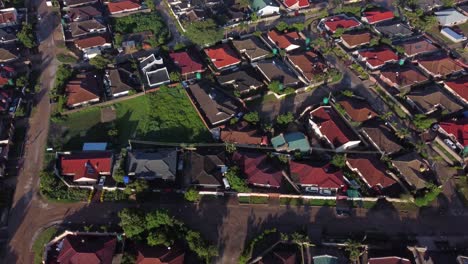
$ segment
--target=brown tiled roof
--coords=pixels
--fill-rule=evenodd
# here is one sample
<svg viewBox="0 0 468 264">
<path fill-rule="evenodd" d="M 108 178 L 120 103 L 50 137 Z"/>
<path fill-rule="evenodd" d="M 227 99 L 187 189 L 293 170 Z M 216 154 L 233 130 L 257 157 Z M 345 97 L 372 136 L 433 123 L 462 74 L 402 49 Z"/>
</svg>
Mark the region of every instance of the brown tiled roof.
<svg viewBox="0 0 468 264">
<path fill-rule="evenodd" d="M 96 17 L 102 16 L 102 12 L 99 10 L 97 5 L 86 5 L 88 6 L 73 7 L 69 9 L 68 14 L 72 21 L 79 21 L 91 19 L 91 18 Z"/>
<path fill-rule="evenodd" d="M 399 151 L 403 148 L 399 143 L 398 139 L 392 130 L 381 121 L 376 119 L 372 119 L 362 125 L 362 129 L 369 137 L 380 150 L 385 152 L 389 154 L 394 153 Z"/>
<path fill-rule="evenodd" d="M 370 42 L 372 36 L 370 32 L 356 32 L 358 33 L 353 33 L 343 34 L 341 37 L 342 41 L 346 43 L 347 45 L 351 47 L 367 44 Z"/>
<path fill-rule="evenodd" d="M 428 80 L 428 78 L 413 67 L 390 67 L 381 71 L 381 75 L 385 78 L 389 80 L 393 86 L 399 86 L 400 89 L 409 86 L 417 84 L 424 82 Z"/>
<path fill-rule="evenodd" d="M 137 254 L 136 264 L 153 264 L 157 263 L 166 264 L 184 264 L 185 253 L 180 246 L 176 245 L 172 245 L 171 247 L 167 247 L 163 245 L 160 245 L 152 247 L 145 245 L 138 244 L 137 247 L 138 256 Z"/>
<path fill-rule="evenodd" d="M 0 62 L 4 62 L 16 59 L 19 58 L 14 54 L 9 51 L 9 50 L 2 48 L 0 48 Z"/>
<path fill-rule="evenodd" d="M 380 186 L 383 188 L 389 187 L 397 182 L 394 179 L 386 173 L 385 165 L 380 160 L 373 156 L 364 156 L 350 155 L 347 159 L 350 169 L 359 171 L 359 172 L 371 188 L 373 187 Z"/>
<path fill-rule="evenodd" d="M 89 101 L 95 99 L 100 98 L 102 90 L 102 82 L 99 75 L 95 75 L 94 73 L 85 73 L 87 74 L 80 75 L 73 79 L 68 82 L 65 88 L 67 95 L 67 105 L 70 106 L 81 103 Z"/>
<path fill-rule="evenodd" d="M 368 103 L 364 100 L 353 98 L 345 97 L 347 98 L 340 99 L 338 102 L 344 109 L 348 115 L 352 118 L 353 121 L 358 122 L 363 122 L 367 120 L 376 116 L 378 116 L 377 115 Z"/>
<path fill-rule="evenodd" d="M 456 102 L 439 88 L 436 84 L 427 86 L 414 88 L 406 96 L 413 101 L 424 113 L 429 112 L 433 110 L 436 106 L 440 105 L 444 108 L 451 113 L 462 109 L 462 106 Z"/>
<path fill-rule="evenodd" d="M 16 22 L 17 18 L 14 12 L 12 11 L 4 11 L 0 10 L 0 24 Z"/>
<path fill-rule="evenodd" d="M 392 160 L 393 165 L 395 166 L 408 183 L 409 183 L 417 189 L 421 189 L 427 186 L 427 179 L 431 177 L 432 173 L 429 169 L 429 165 L 417 154 L 414 152 L 401 156 Z"/>
<path fill-rule="evenodd" d="M 249 125 L 245 122 L 240 122 L 236 127 L 228 128 L 222 130 L 220 138 L 224 142 L 228 142 L 242 144 L 247 144 L 258 145 L 262 144 L 262 136 L 260 136 L 257 130 L 249 127 Z"/>
<path fill-rule="evenodd" d="M 118 240 L 115 237 L 107 236 L 79 235 L 69 235 L 64 238 L 63 243 L 57 258 L 57 262 L 63 264 L 86 263 L 92 263 L 111 264 Z"/>
<path fill-rule="evenodd" d="M 83 35 L 85 35 L 91 33 L 96 30 L 102 30 L 106 28 L 107 27 L 100 22 L 94 19 L 89 20 L 74 22 L 70 23 L 70 28 L 72 36 L 73 37 L 77 37 Z"/>
<path fill-rule="evenodd" d="M 83 49 L 100 46 L 107 44 L 109 42 L 106 35 L 100 35 L 98 36 L 88 37 L 86 38 L 75 40 L 75 44 L 78 48 Z"/>
<path fill-rule="evenodd" d="M 124 1 L 113 2 L 109 2 L 107 5 L 109 12 L 112 14 L 118 13 L 131 11 L 134 10 L 141 8 L 141 5 L 136 1 L 126 0 L 122 0 Z"/>
<path fill-rule="evenodd" d="M 424 68 L 432 75 L 440 75 L 444 76 L 461 71 L 464 69 L 460 66 L 452 59 L 447 56 L 442 56 L 444 57 L 433 57 L 419 60 L 418 63 Z"/>
<path fill-rule="evenodd" d="M 318 55 L 311 51 L 306 52 L 292 55 L 288 55 L 288 57 L 295 66 L 300 69 L 305 76 L 309 81 L 312 81 L 316 75 L 323 73 L 327 67 L 325 63 L 322 62 Z"/>
<path fill-rule="evenodd" d="M 404 42 L 402 45 L 404 49 L 407 56 L 412 56 L 423 53 L 430 52 L 438 50 L 439 49 L 425 38 L 418 38 L 420 39 L 416 39 Z"/>
</svg>

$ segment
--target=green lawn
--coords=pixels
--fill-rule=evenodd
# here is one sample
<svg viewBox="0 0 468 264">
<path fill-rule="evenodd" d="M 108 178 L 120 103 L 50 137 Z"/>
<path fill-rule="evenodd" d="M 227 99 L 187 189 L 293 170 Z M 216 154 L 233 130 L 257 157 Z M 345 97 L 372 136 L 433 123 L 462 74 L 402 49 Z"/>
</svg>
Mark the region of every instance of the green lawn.
<svg viewBox="0 0 468 264">
<path fill-rule="evenodd" d="M 185 92 L 182 88 L 167 88 L 163 87 L 160 91 L 120 102 L 113 105 L 116 111 L 117 120 L 107 123 L 101 123 L 101 107 L 90 107 L 81 111 L 67 115 L 65 119 L 53 122 L 50 130 L 49 143 L 53 146 L 69 150 L 81 149 L 83 142 L 107 142 L 112 143 L 116 149 L 126 145 L 129 139 L 180 143 L 207 142 L 211 141 L 211 135 L 196 112 Z M 118 137 L 108 137 L 108 131 L 113 128 L 117 129 Z"/>
<path fill-rule="evenodd" d="M 42 263 L 42 258 L 45 245 L 56 235 L 57 235 L 57 231 L 58 231 L 56 227 L 50 227 L 42 232 L 36 239 L 34 242 L 32 249 L 34 253 L 34 264 L 38 264 Z"/>
</svg>

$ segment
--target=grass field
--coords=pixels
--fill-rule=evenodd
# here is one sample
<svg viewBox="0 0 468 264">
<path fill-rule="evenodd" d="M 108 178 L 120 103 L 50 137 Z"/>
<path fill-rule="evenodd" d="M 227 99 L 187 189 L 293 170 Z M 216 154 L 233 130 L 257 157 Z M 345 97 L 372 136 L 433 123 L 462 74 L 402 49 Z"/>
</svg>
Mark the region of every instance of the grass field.
<svg viewBox="0 0 468 264">
<path fill-rule="evenodd" d="M 50 130 L 49 141 L 51 145 L 68 150 L 81 149 L 83 142 L 108 142 L 113 144 L 115 148 L 119 148 L 127 143 L 128 139 L 136 139 L 153 141 L 185 143 L 198 142 L 207 142 L 211 140 L 211 136 L 182 88 L 162 88 L 160 91 L 113 104 L 116 112 L 116 121 L 101 124 L 101 107 L 90 107 L 81 111 L 67 115 L 64 119 L 53 122 Z M 108 136 L 108 131 L 114 128 L 118 131 L 118 135 L 113 137 Z"/>
</svg>

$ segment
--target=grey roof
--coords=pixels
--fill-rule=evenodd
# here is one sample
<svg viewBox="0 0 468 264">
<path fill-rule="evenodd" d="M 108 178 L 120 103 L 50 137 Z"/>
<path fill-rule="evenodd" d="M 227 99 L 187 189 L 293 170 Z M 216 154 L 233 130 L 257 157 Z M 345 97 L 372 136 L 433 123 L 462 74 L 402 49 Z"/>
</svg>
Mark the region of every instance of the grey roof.
<svg viewBox="0 0 468 264">
<path fill-rule="evenodd" d="M 70 30 L 73 38 L 80 36 L 85 35 L 106 29 L 106 26 L 97 20 L 96 19 L 92 19 L 92 20 L 81 21 L 75 22 L 70 23 Z"/>
<path fill-rule="evenodd" d="M 365 122 L 361 127 L 366 134 L 380 150 L 388 154 L 396 153 L 396 152 L 400 151 L 403 147 L 399 144 L 399 140 L 391 129 L 382 122 L 375 118 Z"/>
<path fill-rule="evenodd" d="M 119 69 L 112 69 L 108 70 L 108 74 L 106 76 L 109 83 L 108 84 L 110 88 L 112 94 L 115 94 L 123 92 L 132 90 L 134 86 L 138 85 L 137 84 L 137 80 L 135 76 L 130 72 L 122 68 L 117 68 Z"/>
<path fill-rule="evenodd" d="M 260 71 L 268 80 L 270 82 L 274 80 L 280 81 L 284 86 L 294 86 L 301 82 L 294 73 L 283 63 L 278 60 L 266 60 L 257 63 L 257 66 Z"/>
<path fill-rule="evenodd" d="M 166 83 L 170 82 L 170 78 L 168 73 L 167 68 L 164 67 L 153 71 L 147 72 L 146 73 L 147 80 L 150 87 L 157 86 Z"/>
<path fill-rule="evenodd" d="M 440 25 L 444 26 L 448 26 L 457 23 L 461 23 L 465 22 L 468 18 L 464 15 L 453 8 L 449 8 L 449 9 L 442 10 L 440 11 L 434 12 Z"/>
<path fill-rule="evenodd" d="M 161 149 L 155 152 L 150 152 L 136 151 L 128 152 L 128 165 L 127 169 L 129 174 L 134 173 L 136 177 L 140 178 L 153 179 L 163 179 L 174 180 L 176 175 L 177 161 L 177 151 L 174 149 Z"/>
<path fill-rule="evenodd" d="M 257 77 L 253 71 L 243 70 L 233 72 L 225 73 L 217 77 L 218 82 L 223 85 L 227 85 L 231 87 L 235 90 L 240 92 L 244 92 L 261 87 L 263 84 Z"/>
<path fill-rule="evenodd" d="M 85 6 L 73 7 L 68 10 L 68 15 L 72 21 L 80 21 L 92 19 L 94 17 L 98 17 L 102 16 L 102 12 L 99 10 L 97 5 L 87 5 Z"/>
<path fill-rule="evenodd" d="M 2 29 L 0 29 L 0 42 L 4 42 L 13 41 L 17 39 L 16 35 L 11 33 L 9 33 Z"/>
<path fill-rule="evenodd" d="M 234 40 L 233 43 L 234 47 L 241 53 L 244 53 L 250 60 L 254 60 L 258 58 L 262 58 L 270 54 L 271 53 L 270 51 L 262 41 L 258 38 L 254 36 L 245 39 L 239 40 Z"/>
<path fill-rule="evenodd" d="M 221 167 L 225 165 L 218 155 L 207 155 L 203 156 L 195 152 L 188 152 L 187 157 L 184 164 L 184 168 L 185 184 L 191 185 L 220 186 L 222 185 L 221 178 Z"/>
<path fill-rule="evenodd" d="M 390 38 L 402 37 L 409 36 L 413 34 L 412 30 L 405 24 L 404 24 L 400 21 L 391 21 L 387 22 L 379 23 L 379 24 L 375 26 L 375 29 L 382 34 Z"/>
<path fill-rule="evenodd" d="M 452 113 L 462 109 L 462 106 L 449 96 L 445 93 L 442 90 L 439 86 L 433 84 L 428 86 L 413 88 L 406 96 L 420 109 L 425 113 L 433 111 L 435 107 L 440 105 L 450 113 Z"/>
<path fill-rule="evenodd" d="M 432 177 L 433 175 L 429 168 L 429 166 L 419 155 L 414 152 L 412 152 L 399 157 L 392 160 L 393 165 L 394 165 L 406 181 L 410 184 L 417 189 L 420 189 L 426 187 L 428 179 Z"/>
</svg>

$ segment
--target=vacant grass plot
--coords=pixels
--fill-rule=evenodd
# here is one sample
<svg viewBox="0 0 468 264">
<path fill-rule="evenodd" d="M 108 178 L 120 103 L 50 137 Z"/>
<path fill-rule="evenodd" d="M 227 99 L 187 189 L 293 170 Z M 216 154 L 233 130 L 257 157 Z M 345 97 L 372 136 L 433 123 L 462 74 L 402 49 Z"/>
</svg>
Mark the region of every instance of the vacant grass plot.
<svg viewBox="0 0 468 264">
<path fill-rule="evenodd" d="M 163 87 L 160 91 L 120 102 L 113 105 L 116 112 L 116 119 L 110 122 L 102 123 L 101 118 L 101 107 L 90 107 L 79 112 L 68 115 L 62 120 L 57 120 L 51 124 L 49 139 L 49 145 L 66 150 L 76 150 L 81 149 L 84 142 L 108 142 L 116 148 L 126 145 L 129 139 L 135 139 L 151 141 L 183 143 L 206 142 L 211 141 L 211 135 L 201 120 L 182 88 L 169 88 Z"/>
</svg>

